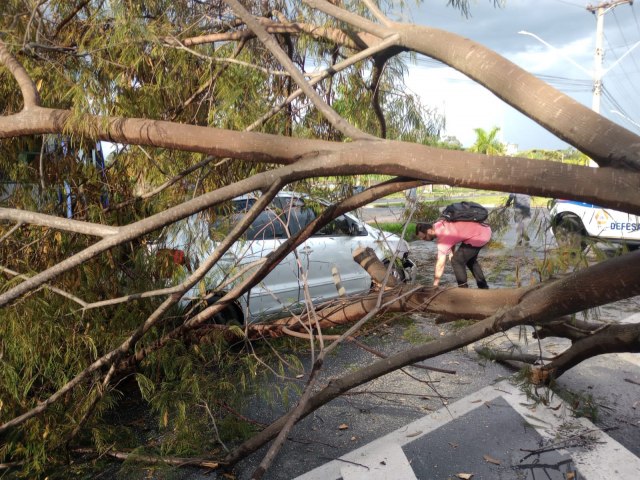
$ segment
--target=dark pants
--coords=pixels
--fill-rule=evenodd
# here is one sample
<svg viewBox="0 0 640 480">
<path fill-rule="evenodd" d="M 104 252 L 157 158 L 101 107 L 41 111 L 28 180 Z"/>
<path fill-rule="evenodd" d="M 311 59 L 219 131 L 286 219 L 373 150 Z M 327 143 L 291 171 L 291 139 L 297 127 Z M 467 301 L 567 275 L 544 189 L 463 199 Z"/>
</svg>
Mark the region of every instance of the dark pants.
<svg viewBox="0 0 640 480">
<path fill-rule="evenodd" d="M 459 287 L 468 287 L 467 280 L 467 267 L 471 271 L 476 281 L 478 288 L 483 289 L 487 289 L 489 288 L 484 276 L 482 269 L 477 259 L 479 253 L 482 247 L 474 247 L 465 243 L 461 243 L 456 250 L 451 260 L 454 273 Z"/>
<path fill-rule="evenodd" d="M 527 233 L 527 229 L 531 220 L 530 208 L 515 208 L 514 213 L 514 221 L 517 223 L 516 230 L 517 235 L 516 240 L 516 245 L 521 245 L 525 244 L 528 245 L 530 239 Z"/>
</svg>

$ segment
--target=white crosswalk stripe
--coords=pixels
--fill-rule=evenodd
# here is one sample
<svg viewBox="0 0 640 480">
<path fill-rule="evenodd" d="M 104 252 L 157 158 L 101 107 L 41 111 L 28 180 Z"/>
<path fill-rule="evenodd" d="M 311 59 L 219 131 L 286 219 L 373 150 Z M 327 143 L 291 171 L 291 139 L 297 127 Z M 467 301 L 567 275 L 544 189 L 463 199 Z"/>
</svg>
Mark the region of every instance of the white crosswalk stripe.
<svg viewBox="0 0 640 480">
<path fill-rule="evenodd" d="M 343 480 L 417 480 L 409 461 L 400 446 L 395 444 L 389 444 L 387 445 L 379 445 L 375 448 L 359 454 L 362 456 L 352 463 L 346 464 L 340 469 Z"/>
<path fill-rule="evenodd" d="M 430 415 L 424 417 L 345 455 L 338 459 L 321 466 L 295 479 L 298 480 L 370 480 L 405 479 L 417 479 L 401 447 L 415 441 L 451 421 L 499 397 L 504 400 L 529 423 L 533 426 L 542 437 L 549 439 L 555 437 L 554 426 L 560 426 L 570 415 L 570 409 L 559 400 L 554 402 L 554 410 L 539 404 L 532 410 L 528 405 L 532 404 L 521 391 L 506 380 L 495 385 L 486 387 Z M 617 480 L 621 478 L 640 478 L 640 459 L 585 418 L 571 419 L 597 435 L 591 448 L 580 451 L 569 452 L 576 466 L 585 480 Z M 531 422 L 532 417 L 536 418 L 540 422 Z M 559 409 L 556 403 L 562 404 Z"/>
</svg>

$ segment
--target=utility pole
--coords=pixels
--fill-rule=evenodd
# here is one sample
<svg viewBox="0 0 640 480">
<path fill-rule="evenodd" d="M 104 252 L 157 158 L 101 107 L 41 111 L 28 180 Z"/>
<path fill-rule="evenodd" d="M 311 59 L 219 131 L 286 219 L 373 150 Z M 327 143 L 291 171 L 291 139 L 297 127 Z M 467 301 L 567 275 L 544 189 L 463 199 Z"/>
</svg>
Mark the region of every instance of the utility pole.
<svg viewBox="0 0 640 480">
<path fill-rule="evenodd" d="M 602 90 L 603 63 L 604 53 L 603 47 L 604 25 L 604 15 L 617 6 L 624 4 L 632 5 L 634 0 L 615 0 L 613 1 L 603 2 L 596 6 L 588 5 L 587 10 L 596 15 L 596 45 L 593 76 L 594 80 L 593 89 L 592 110 L 600 114 L 600 105 Z"/>
<path fill-rule="evenodd" d="M 592 110 L 599 114 L 600 112 L 600 102 L 602 94 L 602 77 L 624 59 L 628 55 L 640 45 L 640 41 L 637 42 L 630 48 L 612 64 L 607 68 L 603 70 L 603 65 L 604 51 L 603 47 L 604 27 L 604 15 L 617 6 L 625 4 L 633 5 L 633 0 L 613 0 L 609 1 L 604 1 L 597 5 L 590 5 L 586 7 L 588 11 L 596 15 L 597 22 L 596 41 L 595 62 L 594 71 L 590 72 L 566 56 L 564 58 L 588 75 L 593 78 L 593 87 Z M 519 34 L 531 36 L 548 47 L 554 50 L 560 55 L 565 56 L 554 47 L 533 33 L 525 31 L 518 31 Z M 597 167 L 597 165 L 593 160 L 589 159 L 589 166 Z M 627 120 L 632 121 L 626 117 Z"/>
</svg>

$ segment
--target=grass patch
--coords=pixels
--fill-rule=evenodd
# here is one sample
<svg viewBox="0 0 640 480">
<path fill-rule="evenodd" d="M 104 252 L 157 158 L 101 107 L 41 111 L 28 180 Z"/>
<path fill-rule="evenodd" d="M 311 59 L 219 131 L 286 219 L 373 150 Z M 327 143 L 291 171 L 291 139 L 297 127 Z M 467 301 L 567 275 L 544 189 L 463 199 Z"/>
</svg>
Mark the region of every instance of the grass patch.
<svg viewBox="0 0 640 480">
<path fill-rule="evenodd" d="M 466 201 L 473 201 L 482 205 L 499 207 L 504 205 L 509 194 L 497 192 L 477 192 L 473 193 L 466 191 L 438 191 L 431 194 L 421 194 L 418 201 L 422 202 L 433 203 L 442 206 L 455 202 Z M 389 207 L 400 207 L 404 206 L 406 199 L 403 193 L 399 193 L 385 197 L 373 203 L 372 206 Z M 531 196 L 531 207 L 542 207 L 546 208 L 551 199 L 546 197 L 539 197 Z"/>
<path fill-rule="evenodd" d="M 403 339 L 411 344 L 422 344 L 431 342 L 436 339 L 434 336 L 425 333 L 421 331 L 416 324 L 412 324 L 405 329 L 403 333 Z"/>
<path fill-rule="evenodd" d="M 393 233 L 399 236 L 401 235 L 404 228 L 404 223 L 400 222 L 387 222 L 383 223 L 377 222 L 369 222 L 369 224 L 375 228 L 379 228 L 386 232 Z M 415 223 L 409 223 L 407 227 L 405 232 L 404 239 L 408 241 L 412 241 L 416 239 L 415 232 Z"/>
<path fill-rule="evenodd" d="M 450 329 L 455 331 L 460 330 L 467 327 L 477 323 L 476 321 L 472 320 L 462 319 L 460 319 L 449 323 Z"/>
</svg>

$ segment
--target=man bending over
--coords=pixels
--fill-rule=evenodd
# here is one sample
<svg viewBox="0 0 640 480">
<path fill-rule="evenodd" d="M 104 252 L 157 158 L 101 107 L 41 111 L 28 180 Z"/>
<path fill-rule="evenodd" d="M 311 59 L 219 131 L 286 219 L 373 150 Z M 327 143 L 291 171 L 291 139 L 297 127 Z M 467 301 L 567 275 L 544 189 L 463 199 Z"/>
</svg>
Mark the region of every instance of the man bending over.
<svg viewBox="0 0 640 480">
<path fill-rule="evenodd" d="M 417 223 L 416 228 L 416 234 L 419 239 L 429 241 L 437 239 L 437 258 L 435 269 L 433 286 L 438 286 L 444 270 L 447 256 L 450 258 L 455 276 L 459 287 L 467 288 L 467 267 L 471 271 L 476 281 L 478 288 L 483 289 L 489 288 L 484 276 L 481 266 L 477 259 L 479 252 L 489 241 L 491 237 L 491 228 L 484 223 L 462 221 L 452 222 L 444 220 L 439 220 L 433 223 Z M 454 254 L 454 249 L 457 244 L 458 246 Z"/>
</svg>

